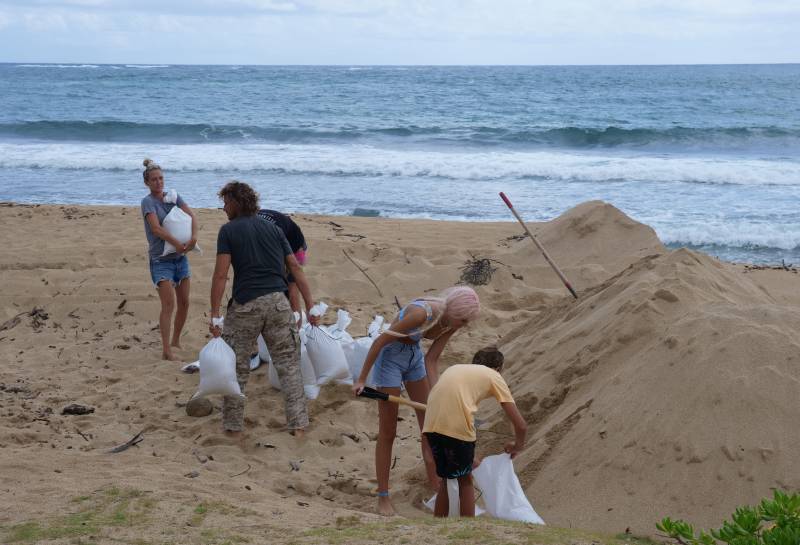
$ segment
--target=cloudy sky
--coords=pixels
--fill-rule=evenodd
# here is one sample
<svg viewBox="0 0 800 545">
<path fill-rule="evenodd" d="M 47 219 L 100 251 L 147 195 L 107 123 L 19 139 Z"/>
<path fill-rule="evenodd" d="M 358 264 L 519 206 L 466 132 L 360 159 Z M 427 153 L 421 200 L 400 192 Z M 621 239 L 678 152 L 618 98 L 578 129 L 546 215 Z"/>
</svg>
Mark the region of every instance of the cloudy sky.
<svg viewBox="0 0 800 545">
<path fill-rule="evenodd" d="M 659 64 L 682 63 L 769 63 L 800 62 L 800 0 L 0 0 L 0 62 L 251 64 Z"/>
</svg>

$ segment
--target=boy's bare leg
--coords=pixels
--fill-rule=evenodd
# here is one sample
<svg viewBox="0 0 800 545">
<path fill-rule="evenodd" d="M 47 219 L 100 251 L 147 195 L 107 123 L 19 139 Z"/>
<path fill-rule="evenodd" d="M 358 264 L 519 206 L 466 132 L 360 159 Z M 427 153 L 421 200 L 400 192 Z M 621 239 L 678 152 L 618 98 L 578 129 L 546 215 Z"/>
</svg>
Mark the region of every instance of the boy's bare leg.
<svg viewBox="0 0 800 545">
<path fill-rule="evenodd" d="M 434 510 L 434 517 L 447 517 L 449 513 L 449 496 L 447 484 L 447 479 L 440 479 L 440 483 L 437 494 Z"/>
<path fill-rule="evenodd" d="M 460 516 L 465 517 L 475 517 L 475 502 L 473 481 L 471 475 L 467 475 L 458 478 L 459 490 Z"/>
</svg>

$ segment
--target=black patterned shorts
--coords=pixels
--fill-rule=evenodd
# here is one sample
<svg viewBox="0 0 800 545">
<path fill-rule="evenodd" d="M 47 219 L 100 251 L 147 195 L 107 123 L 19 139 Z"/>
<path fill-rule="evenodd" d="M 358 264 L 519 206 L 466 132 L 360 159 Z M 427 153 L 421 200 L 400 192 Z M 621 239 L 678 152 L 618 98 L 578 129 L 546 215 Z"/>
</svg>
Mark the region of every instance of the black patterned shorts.
<svg viewBox="0 0 800 545">
<path fill-rule="evenodd" d="M 475 442 L 465 441 L 437 433 L 430 432 L 425 433 L 431 448 L 436 466 L 437 475 L 441 478 L 448 479 L 455 479 L 470 474 L 472 470 L 472 465 L 474 458 Z"/>
</svg>

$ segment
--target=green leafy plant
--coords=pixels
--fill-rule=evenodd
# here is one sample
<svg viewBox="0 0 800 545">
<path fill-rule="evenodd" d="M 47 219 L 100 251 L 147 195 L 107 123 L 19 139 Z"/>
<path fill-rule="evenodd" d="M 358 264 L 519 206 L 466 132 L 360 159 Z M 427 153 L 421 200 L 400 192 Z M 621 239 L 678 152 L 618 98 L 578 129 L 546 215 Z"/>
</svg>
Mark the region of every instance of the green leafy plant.
<svg viewBox="0 0 800 545">
<path fill-rule="evenodd" d="M 730 520 L 724 522 L 720 529 L 696 532 L 692 525 L 682 520 L 673 520 L 667 516 L 655 526 L 668 537 L 683 545 L 717 545 L 722 542 L 731 545 L 800 545 L 800 494 L 796 493 L 790 494 L 776 490 L 772 499 L 763 499 L 760 504 L 754 507 L 748 506 L 737 508 Z"/>
</svg>

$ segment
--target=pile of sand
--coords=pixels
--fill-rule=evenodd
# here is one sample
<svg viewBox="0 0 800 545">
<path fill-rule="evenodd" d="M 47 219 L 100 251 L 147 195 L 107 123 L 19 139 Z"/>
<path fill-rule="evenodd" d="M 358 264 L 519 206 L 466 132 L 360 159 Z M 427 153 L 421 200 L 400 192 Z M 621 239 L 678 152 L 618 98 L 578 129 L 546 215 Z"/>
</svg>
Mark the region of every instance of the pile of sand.
<svg viewBox="0 0 800 545">
<path fill-rule="evenodd" d="M 686 249 L 645 257 L 611 279 L 585 292 L 579 302 L 561 301 L 506 336 L 501 346 L 512 363 L 507 373 L 518 401 L 534 431 L 530 447 L 516 464 L 530 497 L 538 499 L 537 508 L 554 523 L 611 530 L 630 527 L 640 531 L 652 530 L 651 522 L 667 515 L 679 516 L 707 525 L 715 525 L 738 505 L 755 501 L 775 488 L 800 489 L 795 452 L 800 448 L 800 436 L 792 431 L 800 416 L 800 350 L 796 335 L 800 327 L 800 307 L 780 304 L 740 269 Z M 786 279 L 798 284 L 793 274 Z"/>
<path fill-rule="evenodd" d="M 466 261 L 487 257 L 496 269 L 489 284 L 477 288 L 484 309 L 480 321 L 455 337 L 443 356 L 443 365 L 466 361 L 483 345 L 497 342 L 507 355 L 506 377 L 530 426 L 531 440 L 516 466 L 537 511 L 551 524 L 652 533 L 654 521 L 667 513 L 714 525 L 737 504 L 755 501 L 777 486 L 798 487 L 797 472 L 788 467 L 799 442 L 790 425 L 800 418 L 796 332 L 800 324 L 798 275 L 783 271 L 750 271 L 684 250 L 667 252 L 651 230 L 606 204 L 591 201 L 533 229 L 582 296 L 573 300 L 517 224 L 448 222 L 305 216 L 296 217 L 310 241 L 309 277 L 316 298 L 352 312 L 351 334 L 361 335 L 374 314 L 394 315 L 396 303 L 455 284 Z M 197 376 L 179 373 L 180 365 L 159 360 L 158 300 L 148 278 L 142 222 L 137 207 L 0 206 L 0 269 L 3 273 L 1 323 L 21 313 L 18 323 L 0 332 L 0 491 L 0 525 L 71 509 L 70 498 L 112 486 L 137 488 L 173 507 L 158 510 L 150 539 L 185 525 L 179 506 L 217 499 L 267 517 L 273 527 L 314 527 L 354 513 L 369 519 L 374 503 L 373 453 L 377 422 L 375 403 L 353 399 L 347 388 L 328 387 L 311 407 L 312 423 L 307 442 L 299 444 L 283 430 L 282 396 L 270 388 L 263 369 L 248 384 L 247 440 L 235 445 L 222 436 L 219 410 L 205 418 L 187 417 L 183 406 L 197 386 Z M 414 414 L 402 408 L 391 484 L 397 509 L 405 516 L 429 516 L 419 507 L 425 491 Z M 207 308 L 214 251 L 194 257 L 190 317 L 179 356 L 192 362 L 207 339 Z M 479 452 L 494 452 L 510 437 L 494 406 L 487 402 L 479 417 L 488 421 L 479 433 Z M 211 251 L 225 214 L 218 210 L 200 210 L 200 245 Z M 60 414 L 70 402 L 91 406 L 95 412 L 80 416 Z M 141 431 L 144 441 L 120 454 L 107 452 Z M 350 261 L 364 268 L 377 288 Z"/>
</svg>

